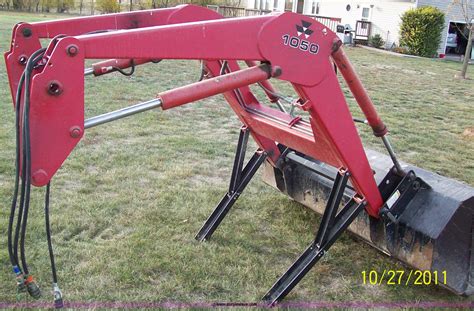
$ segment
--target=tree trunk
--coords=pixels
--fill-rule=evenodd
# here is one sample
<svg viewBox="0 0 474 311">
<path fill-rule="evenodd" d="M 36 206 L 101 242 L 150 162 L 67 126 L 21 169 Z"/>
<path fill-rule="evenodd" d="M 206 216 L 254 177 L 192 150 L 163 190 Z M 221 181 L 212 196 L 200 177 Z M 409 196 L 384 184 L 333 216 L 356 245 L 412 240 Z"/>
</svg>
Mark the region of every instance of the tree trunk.
<svg viewBox="0 0 474 311">
<path fill-rule="evenodd" d="M 474 25 L 471 24 L 469 33 L 467 45 L 463 62 L 461 71 L 459 75 L 460 78 L 465 79 L 466 79 L 466 75 L 470 59 L 470 54 L 472 50 L 472 44 L 474 28 Z"/>
</svg>

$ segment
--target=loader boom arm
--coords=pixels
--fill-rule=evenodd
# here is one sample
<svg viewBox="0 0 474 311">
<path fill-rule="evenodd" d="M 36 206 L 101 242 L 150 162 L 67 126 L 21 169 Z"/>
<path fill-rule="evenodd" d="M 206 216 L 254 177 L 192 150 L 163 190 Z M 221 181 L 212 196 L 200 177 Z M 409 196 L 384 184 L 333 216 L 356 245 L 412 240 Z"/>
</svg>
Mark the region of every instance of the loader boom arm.
<svg viewBox="0 0 474 311">
<path fill-rule="evenodd" d="M 215 12 L 199 6 L 189 5 L 181 5 L 176 7 L 160 9 L 137 11 L 103 15 L 82 17 L 32 23 L 19 23 L 13 27 L 10 50 L 4 54 L 13 101 L 15 101 L 15 92 L 28 59 L 34 52 L 42 47 L 40 39 L 52 39 L 59 35 L 66 36 L 75 36 L 83 34 L 92 33 L 109 32 L 124 29 L 135 29 L 193 21 L 197 20 L 218 19 L 222 16 Z"/>
<path fill-rule="evenodd" d="M 290 82 L 300 98 L 298 106 L 309 113 L 309 122 L 293 118 L 289 115 L 263 105 L 255 98 L 246 84 L 245 80 L 238 89 L 241 96 L 237 97 L 233 91 L 235 87 L 221 89 L 231 106 L 242 121 L 251 131 L 261 148 L 269 152 L 271 161 L 275 163 L 279 158 L 276 142 L 332 165 L 349 171 L 351 181 L 361 200 L 367 200 L 369 213 L 376 218 L 382 205 L 382 200 L 362 145 L 330 60 L 333 53 L 341 49 L 338 38 L 323 25 L 292 13 L 225 20 L 203 21 L 94 34 L 60 38 L 50 44 L 45 55 L 47 63 L 33 78 L 31 97 L 44 104 L 32 105 L 31 114 L 39 117 L 31 120 L 33 185 L 44 186 L 59 168 L 82 136 L 84 129 L 84 59 L 130 58 L 143 59 L 188 59 L 207 60 L 209 69 L 215 78 L 214 83 L 219 86 L 218 70 L 221 66 L 220 60 L 230 61 L 229 67 L 237 79 L 244 79 L 235 60 L 269 62 L 272 70 L 279 70 L 278 79 Z M 190 86 L 185 90 L 174 90 L 207 97 L 202 88 L 203 81 Z M 308 34 L 298 35 L 300 25 L 306 25 Z M 164 109 L 177 105 L 162 99 Z M 189 102 L 193 101 L 193 96 L 189 96 Z M 169 98 L 169 92 L 162 97 Z"/>
</svg>

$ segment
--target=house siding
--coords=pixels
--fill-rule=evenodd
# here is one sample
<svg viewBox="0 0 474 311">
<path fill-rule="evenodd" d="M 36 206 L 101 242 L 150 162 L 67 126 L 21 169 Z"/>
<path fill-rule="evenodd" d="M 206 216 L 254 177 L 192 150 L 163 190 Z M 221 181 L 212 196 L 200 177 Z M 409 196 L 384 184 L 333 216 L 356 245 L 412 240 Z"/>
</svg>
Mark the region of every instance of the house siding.
<svg viewBox="0 0 474 311">
<path fill-rule="evenodd" d="M 341 18 L 341 24 L 348 24 L 354 29 L 357 20 L 362 19 L 362 12 L 363 8 L 370 8 L 370 14 L 368 20 L 372 22 L 372 35 L 379 33 L 386 43 L 384 47 L 388 48 L 399 44 L 399 32 L 402 14 L 409 9 L 417 7 L 428 6 L 433 6 L 438 8 L 445 13 L 445 23 L 440 44 L 438 50 L 439 54 L 445 53 L 447 33 L 448 33 L 449 22 L 466 22 L 459 6 L 451 4 L 453 0 L 380 0 L 376 1 L 362 0 L 358 1 L 350 0 L 305 0 L 304 5 L 303 14 L 311 14 L 313 3 L 319 3 L 319 15 L 331 17 Z M 246 0 L 247 8 L 254 8 L 256 3 L 262 8 L 274 9 L 274 0 Z M 283 11 L 285 7 L 285 0 L 277 0 L 277 11 Z M 293 11 L 296 11 L 296 7 L 298 0 L 293 0 Z M 351 10 L 347 12 L 346 7 L 349 3 L 351 6 Z M 474 8 L 470 14 L 474 18 Z"/>
<path fill-rule="evenodd" d="M 376 4 L 373 9 L 372 20 L 372 35 L 378 34 L 384 39 L 385 43 L 385 47 L 390 49 L 394 45 L 399 45 L 399 33 L 401 21 L 401 17 L 405 11 L 414 8 L 415 4 L 410 2 L 384 2 Z"/>
<path fill-rule="evenodd" d="M 448 31 L 450 21 L 455 22 L 466 22 L 461 10 L 461 8 L 457 5 L 452 5 L 452 0 L 418 0 L 417 7 L 427 6 L 431 6 L 436 7 L 445 13 L 445 24 L 443 29 L 442 34 L 441 42 L 438 49 L 438 53 L 441 54 L 445 53 L 446 46 L 446 42 Z M 470 16 L 474 18 L 474 10 L 471 9 Z"/>
<path fill-rule="evenodd" d="M 394 44 L 398 44 L 399 37 L 400 17 L 407 10 L 415 7 L 415 2 L 410 0 L 402 1 L 393 1 L 389 0 L 375 1 L 359 1 L 321 0 L 320 14 L 326 16 L 340 17 L 342 25 L 349 24 L 354 30 L 356 25 L 356 21 L 362 19 L 362 14 L 363 8 L 370 8 L 368 21 L 372 21 L 372 35 L 379 34 L 384 40 L 388 49 Z M 350 11 L 345 10 L 348 4 L 352 5 Z"/>
</svg>

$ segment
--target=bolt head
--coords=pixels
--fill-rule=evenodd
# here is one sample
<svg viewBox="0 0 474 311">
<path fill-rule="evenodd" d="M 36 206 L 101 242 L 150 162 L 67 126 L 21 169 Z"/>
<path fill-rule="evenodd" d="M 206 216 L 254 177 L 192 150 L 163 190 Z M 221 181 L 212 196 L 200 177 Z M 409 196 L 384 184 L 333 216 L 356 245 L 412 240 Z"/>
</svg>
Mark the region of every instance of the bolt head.
<svg viewBox="0 0 474 311">
<path fill-rule="evenodd" d="M 53 80 L 49 82 L 47 86 L 47 92 L 51 95 L 55 96 L 59 96 L 62 92 L 63 90 L 62 85 L 59 81 Z"/>
<path fill-rule="evenodd" d="M 72 44 L 67 47 L 67 53 L 69 56 L 73 56 L 77 55 L 77 54 L 79 51 L 79 49 L 77 45 Z"/>
<path fill-rule="evenodd" d="M 18 59 L 18 63 L 22 65 L 26 65 L 27 61 L 28 61 L 28 57 L 25 55 L 23 54 L 19 56 Z"/>
<path fill-rule="evenodd" d="M 271 76 L 274 77 L 278 77 L 282 74 L 282 70 L 281 67 L 277 66 L 273 66 L 272 69 Z"/>
<path fill-rule="evenodd" d="M 46 172 L 42 169 L 39 169 L 32 174 L 32 179 L 35 184 L 45 184 L 48 180 L 48 176 Z"/>
<path fill-rule="evenodd" d="M 70 136 L 73 138 L 80 138 L 82 134 L 82 131 L 80 127 L 78 126 L 73 126 L 70 130 Z"/>
<path fill-rule="evenodd" d="M 22 35 L 25 37 L 30 37 L 32 34 L 32 30 L 29 28 L 23 28 L 22 31 Z"/>
</svg>

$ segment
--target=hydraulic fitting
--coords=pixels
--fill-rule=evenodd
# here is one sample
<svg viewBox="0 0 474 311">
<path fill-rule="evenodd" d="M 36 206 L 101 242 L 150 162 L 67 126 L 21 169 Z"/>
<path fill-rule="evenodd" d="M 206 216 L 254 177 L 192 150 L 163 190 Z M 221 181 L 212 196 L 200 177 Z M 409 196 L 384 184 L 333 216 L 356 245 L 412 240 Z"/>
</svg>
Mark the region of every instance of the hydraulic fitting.
<svg viewBox="0 0 474 311">
<path fill-rule="evenodd" d="M 27 288 L 26 290 L 25 280 L 23 274 L 18 266 L 14 265 L 16 266 L 13 266 L 13 271 L 15 274 L 17 285 L 17 290 L 19 293 L 24 292 L 26 292 Z"/>
<path fill-rule="evenodd" d="M 28 293 L 35 299 L 39 299 L 41 296 L 41 291 L 39 287 L 36 283 L 33 277 L 34 276 L 29 275 L 25 277 L 25 282 L 27 289 Z"/>
<path fill-rule="evenodd" d="M 63 308 L 64 305 L 63 304 L 62 293 L 60 289 L 57 284 L 58 283 L 53 283 L 54 301 L 54 305 L 56 309 Z"/>
</svg>

